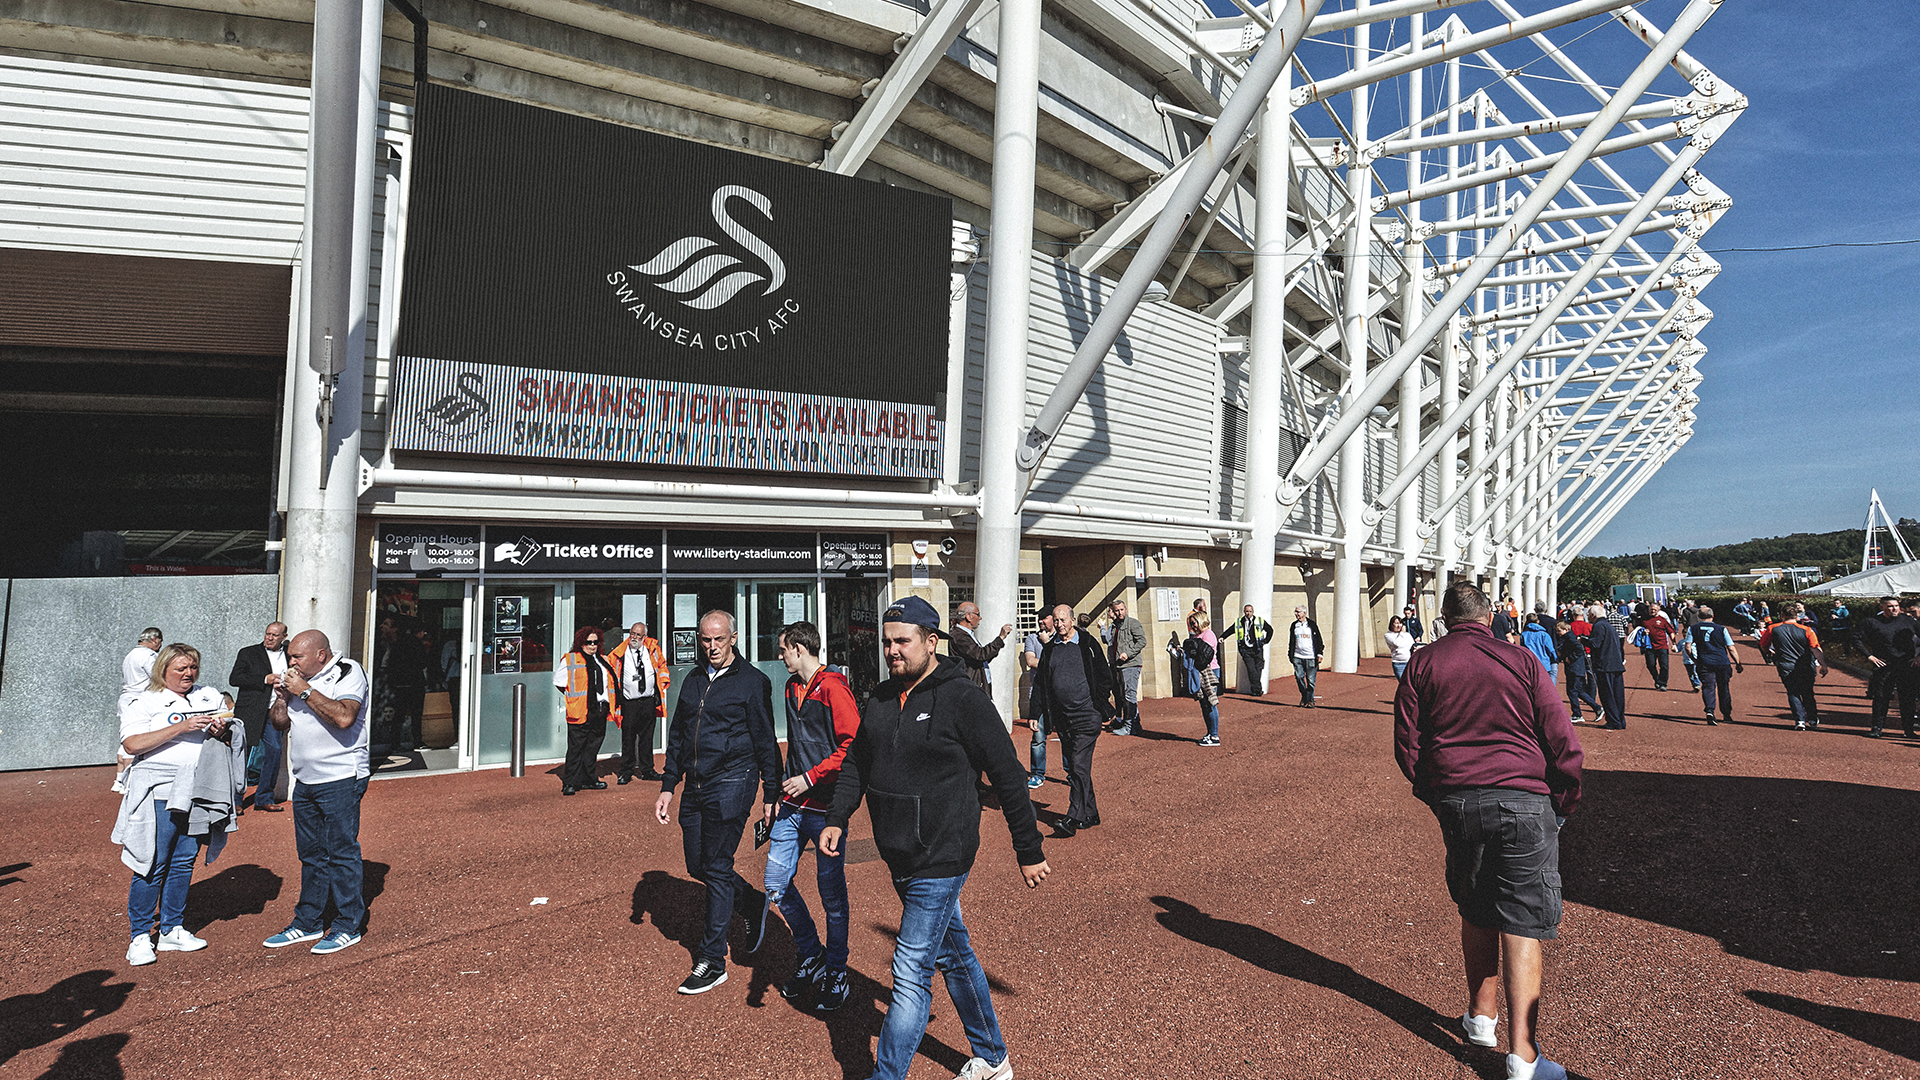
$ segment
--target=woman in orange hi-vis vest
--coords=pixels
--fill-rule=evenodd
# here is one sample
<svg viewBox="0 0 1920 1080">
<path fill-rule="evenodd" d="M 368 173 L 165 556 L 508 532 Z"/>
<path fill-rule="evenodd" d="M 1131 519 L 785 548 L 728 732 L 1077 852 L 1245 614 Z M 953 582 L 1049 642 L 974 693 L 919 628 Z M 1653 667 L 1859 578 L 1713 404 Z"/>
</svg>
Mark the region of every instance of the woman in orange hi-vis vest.
<svg viewBox="0 0 1920 1080">
<path fill-rule="evenodd" d="M 609 786 L 596 775 L 598 750 L 604 740 L 607 719 L 619 720 L 618 673 L 602 653 L 604 634 L 599 626 L 586 626 L 577 630 L 572 648 L 554 665 L 554 684 L 564 696 L 568 729 L 567 752 L 562 774 L 562 795 L 571 796 L 581 789 L 602 790 Z"/>
</svg>

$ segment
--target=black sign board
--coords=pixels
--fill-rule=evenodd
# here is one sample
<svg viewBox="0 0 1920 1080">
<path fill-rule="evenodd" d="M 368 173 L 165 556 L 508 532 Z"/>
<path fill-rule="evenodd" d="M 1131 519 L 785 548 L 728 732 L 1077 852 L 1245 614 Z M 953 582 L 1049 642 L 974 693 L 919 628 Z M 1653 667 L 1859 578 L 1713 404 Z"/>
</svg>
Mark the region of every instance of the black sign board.
<svg viewBox="0 0 1920 1080">
<path fill-rule="evenodd" d="M 510 524 L 490 526 L 487 536 L 485 569 L 491 574 L 650 573 L 661 569 L 660 533 L 657 529 L 571 528 Z"/>
<path fill-rule="evenodd" d="M 376 569 L 381 574 L 408 574 L 431 573 L 471 574 L 479 571 L 482 543 L 482 527 L 454 524 L 382 524 L 378 529 Z"/>
<path fill-rule="evenodd" d="M 814 533 L 755 533 L 724 531 L 670 530 L 667 535 L 667 570 L 674 572 L 711 572 L 727 574 L 814 574 L 817 564 Z"/>
<path fill-rule="evenodd" d="M 821 538 L 821 570 L 829 574 L 841 573 L 852 575 L 874 572 L 885 573 L 890 564 L 886 534 L 858 534 L 822 533 Z"/>
<path fill-rule="evenodd" d="M 927 194 L 436 85 L 422 87 L 406 247 L 405 290 L 397 354 L 447 363 L 518 366 L 756 390 L 838 395 L 933 407 L 946 386 L 952 201 Z M 477 407 L 454 391 L 439 419 L 452 427 Z M 528 398 L 558 391 L 530 377 L 519 385 Z M 654 404 L 669 412 L 706 406 L 675 401 Z M 642 403 L 623 398 L 608 407 L 637 413 Z M 741 398 L 741 416 L 772 407 Z"/>
</svg>

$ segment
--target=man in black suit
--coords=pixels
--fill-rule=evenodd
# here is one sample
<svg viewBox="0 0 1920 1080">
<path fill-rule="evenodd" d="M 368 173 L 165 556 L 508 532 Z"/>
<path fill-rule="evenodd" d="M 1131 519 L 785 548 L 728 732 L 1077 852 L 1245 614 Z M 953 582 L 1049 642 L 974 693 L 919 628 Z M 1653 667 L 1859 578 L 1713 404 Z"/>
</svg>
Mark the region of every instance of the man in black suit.
<svg viewBox="0 0 1920 1080">
<path fill-rule="evenodd" d="M 240 649 L 228 681 L 236 692 L 235 715 L 244 723 L 248 744 L 253 748 L 248 765 L 249 781 L 255 784 L 254 808 L 278 813 L 275 796 L 285 734 L 267 724 L 267 713 L 273 698 L 272 688 L 278 676 L 287 670 L 286 646 L 288 630 L 285 624 L 275 621 L 266 626 L 262 643 Z"/>
</svg>

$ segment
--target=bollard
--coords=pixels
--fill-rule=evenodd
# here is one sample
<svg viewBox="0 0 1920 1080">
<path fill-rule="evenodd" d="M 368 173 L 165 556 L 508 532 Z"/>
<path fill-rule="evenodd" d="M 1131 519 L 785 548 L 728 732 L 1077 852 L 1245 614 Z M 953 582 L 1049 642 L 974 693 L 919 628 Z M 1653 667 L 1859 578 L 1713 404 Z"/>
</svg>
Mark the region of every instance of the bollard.
<svg viewBox="0 0 1920 1080">
<path fill-rule="evenodd" d="M 514 684 L 512 690 L 512 718 L 510 776 L 517 778 L 524 776 L 526 757 L 526 686 L 523 682 Z"/>
</svg>

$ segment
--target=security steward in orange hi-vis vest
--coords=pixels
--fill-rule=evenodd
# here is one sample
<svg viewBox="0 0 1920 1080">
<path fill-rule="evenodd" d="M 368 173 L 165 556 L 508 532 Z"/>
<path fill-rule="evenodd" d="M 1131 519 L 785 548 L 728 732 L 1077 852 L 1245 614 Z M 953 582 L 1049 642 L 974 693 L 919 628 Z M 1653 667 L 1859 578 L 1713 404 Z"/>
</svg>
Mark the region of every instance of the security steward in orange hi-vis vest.
<svg viewBox="0 0 1920 1080">
<path fill-rule="evenodd" d="M 607 658 L 619 673 L 620 710 L 616 720 L 622 728 L 622 749 L 617 768 L 618 783 L 626 785 L 637 775 L 644 780 L 657 782 L 664 778 L 653 766 L 656 725 L 665 715 L 664 699 L 672 680 L 663 650 L 656 639 L 648 635 L 646 623 L 636 621 L 619 643 L 606 650 Z"/>
<path fill-rule="evenodd" d="M 571 796 L 581 789 L 602 790 L 609 786 L 596 775 L 598 751 L 604 739 L 607 719 L 620 720 L 618 672 L 602 653 L 605 638 L 601 627 L 587 626 L 577 630 L 573 646 L 554 666 L 554 685 L 564 695 L 568 732 L 567 752 L 562 774 L 562 795 Z"/>
</svg>

